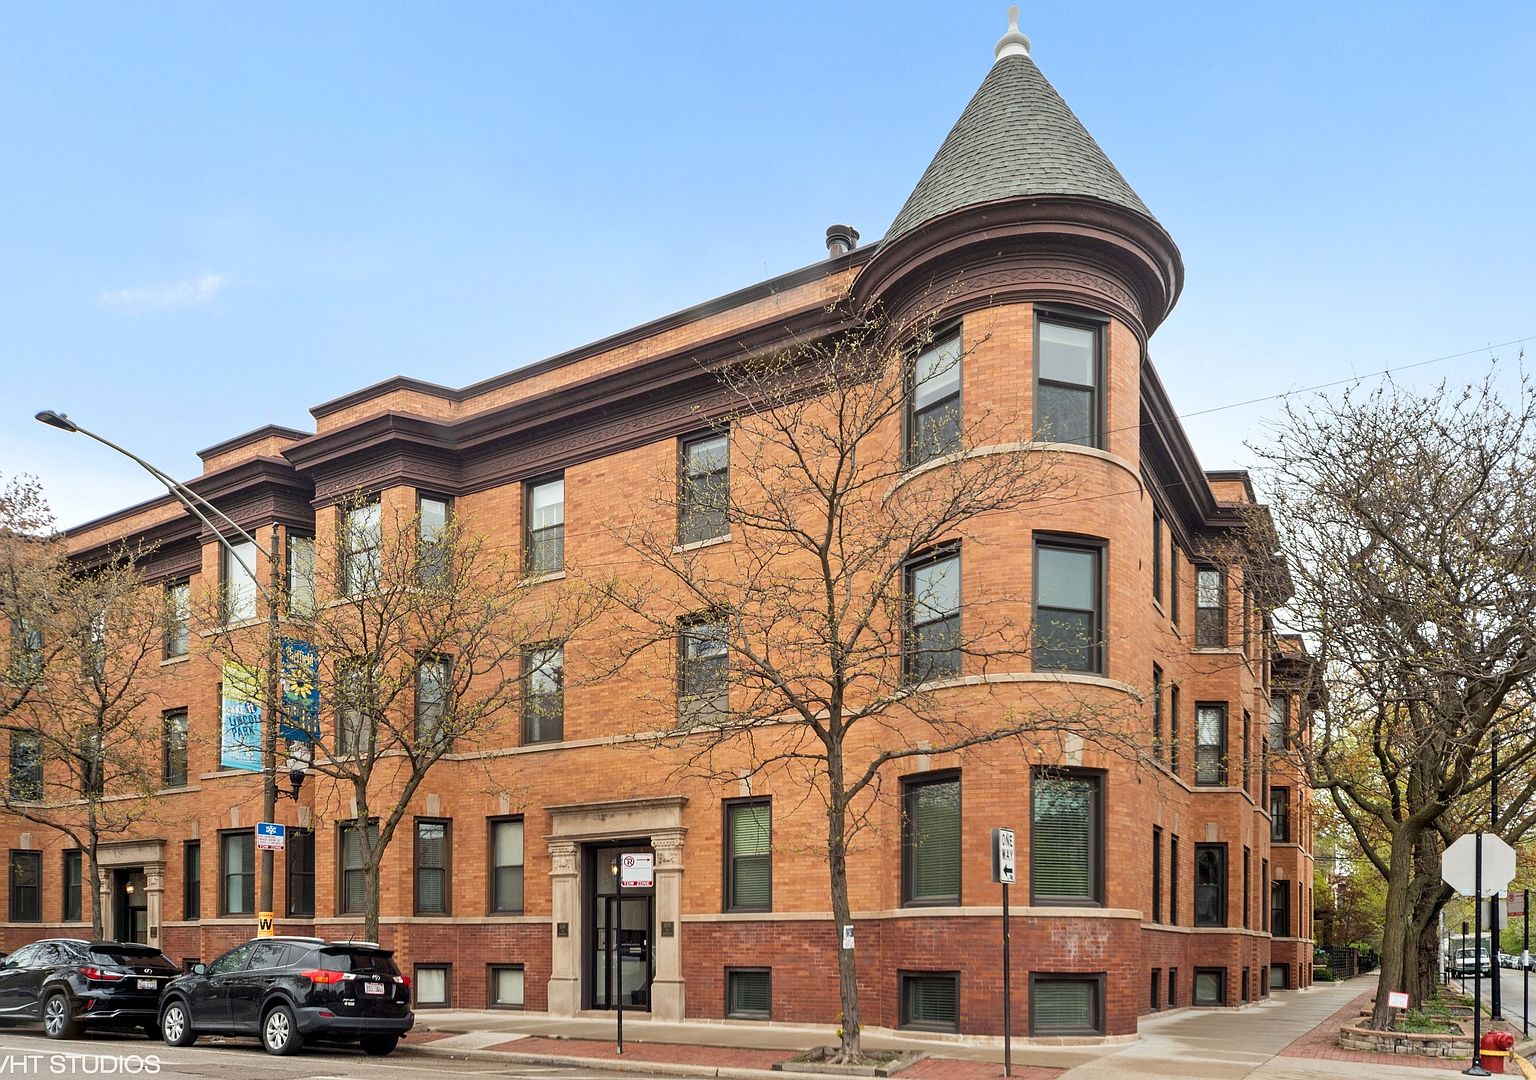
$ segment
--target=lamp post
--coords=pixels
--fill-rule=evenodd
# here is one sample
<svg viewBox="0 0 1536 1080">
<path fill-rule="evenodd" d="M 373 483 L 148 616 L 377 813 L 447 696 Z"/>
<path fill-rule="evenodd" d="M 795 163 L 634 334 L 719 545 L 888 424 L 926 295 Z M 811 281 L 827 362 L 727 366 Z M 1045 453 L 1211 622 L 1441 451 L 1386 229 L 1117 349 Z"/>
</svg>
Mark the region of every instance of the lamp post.
<svg viewBox="0 0 1536 1080">
<path fill-rule="evenodd" d="M 238 537 L 259 550 L 260 544 L 254 537 L 211 503 L 136 454 L 75 422 L 66 415 L 52 410 L 44 410 L 34 415 L 39 422 L 66 432 L 82 434 L 130 459 L 150 474 L 212 533 L 216 540 L 246 574 L 257 591 L 267 601 L 267 675 L 264 686 L 262 752 L 263 800 L 262 821 L 270 821 L 276 816 L 276 740 L 282 701 L 279 679 L 281 655 L 278 595 L 279 587 L 279 546 L 277 524 L 273 522 L 268 546 L 269 564 L 269 586 L 264 588 L 253 568 L 246 565 L 230 541 L 208 515 L 216 517 Z M 274 851 L 262 847 L 258 913 L 272 912 L 274 880 Z M 307 762 L 303 768 L 292 767 L 292 774 L 301 778 L 293 783 L 293 797 L 296 801 Z"/>
</svg>

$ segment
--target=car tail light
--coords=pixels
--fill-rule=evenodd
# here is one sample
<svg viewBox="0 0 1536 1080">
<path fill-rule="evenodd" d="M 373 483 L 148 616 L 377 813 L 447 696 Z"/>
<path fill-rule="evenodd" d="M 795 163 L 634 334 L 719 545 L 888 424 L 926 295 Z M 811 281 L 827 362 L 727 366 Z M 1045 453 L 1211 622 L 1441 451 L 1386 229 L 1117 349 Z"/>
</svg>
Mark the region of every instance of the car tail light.
<svg viewBox="0 0 1536 1080">
<path fill-rule="evenodd" d="M 125 977 L 123 973 L 106 970 L 93 965 L 79 967 L 79 972 L 89 980 L 111 982 L 119 981 Z"/>
<path fill-rule="evenodd" d="M 395 983 L 402 985 L 408 988 L 411 986 L 411 981 L 410 977 L 402 974 L 394 976 Z"/>
<path fill-rule="evenodd" d="M 319 969 L 311 969 L 301 973 L 302 977 L 310 979 L 314 984 L 332 984 L 342 982 L 346 974 L 338 971 Z"/>
</svg>

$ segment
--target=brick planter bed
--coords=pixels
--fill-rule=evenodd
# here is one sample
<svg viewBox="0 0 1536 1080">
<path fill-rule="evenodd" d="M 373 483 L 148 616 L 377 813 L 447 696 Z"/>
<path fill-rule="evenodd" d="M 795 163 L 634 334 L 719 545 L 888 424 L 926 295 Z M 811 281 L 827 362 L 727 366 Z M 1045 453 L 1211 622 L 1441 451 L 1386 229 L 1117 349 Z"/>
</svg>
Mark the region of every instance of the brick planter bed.
<svg viewBox="0 0 1536 1080">
<path fill-rule="evenodd" d="M 1343 1025 L 1339 1031 L 1339 1046 L 1348 1049 L 1374 1053 L 1442 1058 L 1456 1060 L 1468 1060 L 1472 1057 L 1473 1037 L 1468 1031 L 1457 1034 L 1408 1033 L 1390 1031 L 1383 1031 L 1352 1025 Z"/>
</svg>

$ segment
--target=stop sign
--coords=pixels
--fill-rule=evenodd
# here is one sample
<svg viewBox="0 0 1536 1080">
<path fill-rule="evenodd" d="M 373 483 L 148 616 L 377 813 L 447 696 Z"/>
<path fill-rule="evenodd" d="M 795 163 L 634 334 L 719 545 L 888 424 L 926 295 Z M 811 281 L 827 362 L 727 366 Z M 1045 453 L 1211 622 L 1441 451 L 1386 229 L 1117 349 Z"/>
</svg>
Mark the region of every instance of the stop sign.
<svg viewBox="0 0 1536 1080">
<path fill-rule="evenodd" d="M 1462 835 L 1446 849 L 1442 858 L 1442 879 L 1461 895 L 1470 896 L 1475 892 L 1477 841 L 1480 835 L 1482 843 L 1482 897 L 1500 895 L 1514 877 L 1516 862 L 1514 849 L 1497 835 L 1490 832 Z"/>
</svg>

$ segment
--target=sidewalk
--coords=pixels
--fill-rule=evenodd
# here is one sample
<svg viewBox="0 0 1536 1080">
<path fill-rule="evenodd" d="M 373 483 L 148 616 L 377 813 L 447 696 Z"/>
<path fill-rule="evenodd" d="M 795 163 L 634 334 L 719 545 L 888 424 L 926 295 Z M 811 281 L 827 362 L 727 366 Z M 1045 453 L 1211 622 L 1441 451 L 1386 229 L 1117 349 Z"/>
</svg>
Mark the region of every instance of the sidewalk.
<svg viewBox="0 0 1536 1080">
<path fill-rule="evenodd" d="M 1013 1046 L 1013 1076 L 1019 1080 L 1114 1080 L 1129 1077 L 1163 1077 L 1190 1080 L 1251 1077 L 1255 1080 L 1428 1080 L 1447 1077 L 1467 1063 L 1436 1061 L 1426 1070 L 1418 1062 L 1381 1064 L 1379 1058 L 1340 1050 L 1333 1042 L 1337 1025 L 1375 985 L 1371 976 L 1284 994 L 1241 1010 L 1187 1010 L 1142 1018 L 1140 1041 L 1103 1046 Z M 401 1044 L 404 1053 L 499 1060 L 524 1065 L 563 1065 L 601 1071 L 624 1071 L 733 1080 L 788 1080 L 815 1075 L 811 1069 L 797 1071 L 787 1060 L 801 1052 L 836 1040 L 830 1027 L 740 1022 L 665 1022 L 625 1017 L 625 1055 L 615 1053 L 613 1017 L 556 1018 L 536 1014 L 434 1010 L 418 1013 L 418 1029 Z M 928 1057 L 898 1074 L 904 1080 L 997 1080 L 1003 1075 L 1001 1040 L 919 1036 L 903 1032 L 871 1031 L 864 1038 L 866 1049 L 922 1051 Z"/>
</svg>

